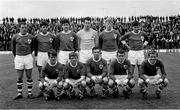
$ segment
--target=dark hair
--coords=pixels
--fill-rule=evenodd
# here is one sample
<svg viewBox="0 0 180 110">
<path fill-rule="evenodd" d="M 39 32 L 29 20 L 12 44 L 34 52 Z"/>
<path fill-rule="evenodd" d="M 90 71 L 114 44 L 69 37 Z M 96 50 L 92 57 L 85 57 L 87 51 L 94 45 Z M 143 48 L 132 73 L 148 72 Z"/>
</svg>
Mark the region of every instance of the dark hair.
<svg viewBox="0 0 180 110">
<path fill-rule="evenodd" d="M 48 26 L 48 22 L 44 21 L 43 20 L 40 24 L 40 27 L 44 26 Z"/>
<path fill-rule="evenodd" d="M 21 28 L 21 25 L 26 25 L 26 22 L 20 22 L 19 25 Z"/>
<path fill-rule="evenodd" d="M 78 57 L 77 53 L 73 52 L 72 51 L 69 55 L 69 59 L 72 57 Z"/>
<path fill-rule="evenodd" d="M 113 23 L 113 19 L 111 17 L 107 17 L 109 18 L 106 18 L 105 23 L 108 22 Z"/>
<path fill-rule="evenodd" d="M 157 58 L 158 56 L 158 54 L 156 50 L 154 49 L 150 49 L 152 50 L 148 51 L 148 56 L 150 56 L 152 54 L 156 54 Z"/>
<path fill-rule="evenodd" d="M 48 57 L 50 57 L 50 55 L 55 56 L 53 57 L 57 57 L 57 53 L 54 49 L 50 49 L 48 52 Z"/>
<path fill-rule="evenodd" d="M 99 49 L 101 51 L 100 47 L 96 46 L 92 48 L 92 52 L 97 49 Z"/>
<path fill-rule="evenodd" d="M 139 26 L 140 25 L 138 21 L 135 21 L 133 22 L 132 23 L 133 28 L 135 26 Z"/>
<path fill-rule="evenodd" d="M 117 54 L 118 56 L 118 53 L 123 54 L 125 54 L 125 50 L 123 49 L 118 49 Z"/>
<path fill-rule="evenodd" d="M 91 22 L 91 18 L 89 17 L 85 17 L 84 20 L 85 23 L 85 19 L 86 20 Z"/>
<path fill-rule="evenodd" d="M 70 24 L 69 20 L 68 19 L 64 19 L 61 21 L 62 25 L 66 23 Z"/>
</svg>

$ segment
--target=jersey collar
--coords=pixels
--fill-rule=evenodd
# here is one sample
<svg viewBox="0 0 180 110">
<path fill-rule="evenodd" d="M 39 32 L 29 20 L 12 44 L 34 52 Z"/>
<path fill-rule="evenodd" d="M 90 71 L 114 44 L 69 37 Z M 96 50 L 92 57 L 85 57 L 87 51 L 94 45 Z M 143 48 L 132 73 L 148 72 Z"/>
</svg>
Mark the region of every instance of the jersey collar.
<svg viewBox="0 0 180 110">
<path fill-rule="evenodd" d="M 78 63 L 78 61 L 74 67 L 71 62 L 69 62 L 70 66 L 74 68 L 77 66 Z"/>
<path fill-rule="evenodd" d="M 155 65 L 157 61 L 156 59 L 155 63 L 152 64 L 150 61 L 150 59 L 148 59 L 149 64 L 151 65 Z"/>
<path fill-rule="evenodd" d="M 92 58 L 94 62 L 98 62 L 102 59 L 101 58 L 100 56 L 98 60 L 93 59 L 95 58 L 93 56 Z"/>
<path fill-rule="evenodd" d="M 121 62 L 123 63 L 119 62 L 119 60 L 117 58 L 116 59 L 119 64 L 123 64 L 125 60 L 125 59 Z"/>
<path fill-rule="evenodd" d="M 109 31 L 105 29 L 104 31 L 107 32 L 112 32 L 114 29 L 113 28 Z"/>
<path fill-rule="evenodd" d="M 133 29 L 132 33 L 135 34 L 139 34 L 140 33 L 140 29 L 138 32 L 139 33 L 135 33 Z"/>
<path fill-rule="evenodd" d="M 57 60 L 56 62 L 53 66 L 50 62 L 49 60 L 48 64 L 49 62 L 49 65 L 54 67 L 57 63 Z"/>
<path fill-rule="evenodd" d="M 67 34 L 71 33 L 70 29 L 68 32 L 62 31 L 63 34 Z"/>
<path fill-rule="evenodd" d="M 22 35 L 20 32 L 19 34 L 20 36 L 25 36 L 29 34 L 27 33 L 24 35 Z"/>
<path fill-rule="evenodd" d="M 50 33 L 48 32 L 45 34 L 44 35 L 41 31 L 40 33 L 41 35 L 46 36 Z"/>
</svg>

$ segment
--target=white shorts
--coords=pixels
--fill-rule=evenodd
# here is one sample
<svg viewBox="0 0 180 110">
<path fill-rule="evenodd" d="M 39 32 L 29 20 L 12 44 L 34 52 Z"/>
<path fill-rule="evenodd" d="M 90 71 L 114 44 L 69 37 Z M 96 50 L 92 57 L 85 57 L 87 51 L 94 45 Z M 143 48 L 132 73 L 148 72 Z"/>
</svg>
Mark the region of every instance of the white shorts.
<svg viewBox="0 0 180 110">
<path fill-rule="evenodd" d="M 116 58 L 116 51 L 112 52 L 102 51 L 102 58 L 106 60 L 108 64 L 109 64 L 111 60 Z"/>
<path fill-rule="evenodd" d="M 19 70 L 28 69 L 32 69 L 33 67 L 33 59 L 32 54 L 27 54 L 29 55 L 22 56 L 16 55 L 14 61 L 15 65 L 15 69 Z"/>
<path fill-rule="evenodd" d="M 139 51 L 130 50 L 128 53 L 128 59 L 129 59 L 131 64 L 134 65 L 139 64 L 137 65 L 141 65 L 144 60 L 145 60 L 144 55 L 144 50 L 137 50 Z"/>
<path fill-rule="evenodd" d="M 160 82 L 161 76 L 158 74 L 154 76 L 150 76 L 144 75 L 144 76 L 149 79 L 149 84 L 154 85 L 159 84 L 161 81 Z M 144 82 L 144 80 L 140 78 L 138 80 L 138 85 Z"/>
<path fill-rule="evenodd" d="M 48 56 L 48 52 L 38 52 L 37 59 L 37 65 L 40 66 L 44 66 L 49 60 Z"/>
<path fill-rule="evenodd" d="M 64 65 L 68 63 L 67 62 L 69 61 L 69 53 L 73 52 L 71 51 L 60 51 L 58 55 L 58 59 L 59 63 L 64 64 Z"/>
<path fill-rule="evenodd" d="M 122 86 L 126 85 L 128 81 L 127 77 L 129 76 L 127 75 L 114 75 L 115 79 L 115 81 L 118 85 Z M 110 80 L 112 80 L 111 78 Z"/>
<path fill-rule="evenodd" d="M 88 61 L 92 56 L 92 50 L 80 50 L 79 55 L 79 61 L 82 63 L 87 63 L 87 59 Z"/>
</svg>

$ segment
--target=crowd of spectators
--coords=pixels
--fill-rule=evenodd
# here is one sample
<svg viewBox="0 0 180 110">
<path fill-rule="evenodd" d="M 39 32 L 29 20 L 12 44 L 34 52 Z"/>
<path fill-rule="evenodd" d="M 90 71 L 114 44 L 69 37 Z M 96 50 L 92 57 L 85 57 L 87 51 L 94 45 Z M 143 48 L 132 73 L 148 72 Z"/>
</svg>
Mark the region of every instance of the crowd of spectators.
<svg viewBox="0 0 180 110">
<path fill-rule="evenodd" d="M 131 23 L 136 20 L 140 22 L 143 31 L 145 31 L 149 37 L 149 46 L 152 46 L 157 49 L 175 49 L 180 48 L 180 15 L 175 15 L 177 16 L 141 16 L 135 17 L 137 16 L 125 17 L 113 17 L 114 23 L 114 29 L 119 31 L 121 35 L 123 35 L 127 32 L 132 30 L 132 28 Z M 62 19 L 66 19 L 64 17 L 56 18 L 21 18 L 15 19 L 12 17 L 5 17 L 7 18 L 2 18 L 2 22 L 0 25 L 0 49 L 3 50 L 10 50 L 11 44 L 11 39 L 13 35 L 19 32 L 19 23 L 22 22 L 26 22 L 28 25 L 28 32 L 34 35 L 39 32 L 40 26 L 40 22 L 45 20 L 49 23 L 48 29 L 51 33 L 55 34 L 61 31 L 62 30 L 61 23 Z M 103 31 L 105 27 L 104 24 L 106 17 L 101 18 L 99 17 L 91 17 L 92 24 L 92 28 L 96 30 L 99 33 Z M 71 30 L 75 32 L 76 32 L 83 28 L 83 17 L 75 18 L 77 17 L 70 17 L 68 18 L 71 24 Z"/>
</svg>

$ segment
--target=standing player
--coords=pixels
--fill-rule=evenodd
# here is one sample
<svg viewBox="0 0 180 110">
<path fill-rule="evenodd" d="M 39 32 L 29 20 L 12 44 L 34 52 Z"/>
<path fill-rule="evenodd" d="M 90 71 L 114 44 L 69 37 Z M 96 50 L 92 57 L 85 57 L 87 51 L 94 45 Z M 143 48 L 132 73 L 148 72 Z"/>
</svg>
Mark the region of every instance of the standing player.
<svg viewBox="0 0 180 110">
<path fill-rule="evenodd" d="M 46 21 L 42 21 L 44 22 L 41 22 L 40 26 L 41 28 L 41 32 L 36 35 L 35 40 L 35 58 L 36 64 L 38 68 L 39 74 L 39 79 L 40 81 L 40 76 L 42 67 L 48 62 L 48 50 L 52 49 L 56 49 L 56 43 L 55 45 L 56 41 L 55 36 L 54 37 L 51 33 L 47 32 L 48 23 Z"/>
<path fill-rule="evenodd" d="M 76 34 L 70 30 L 70 24 L 68 20 L 66 19 L 65 18 L 62 22 L 63 31 L 62 32 L 57 34 L 57 38 L 59 42 L 58 44 L 59 46 L 58 45 L 59 51 L 58 60 L 61 64 L 66 65 L 66 64 L 68 60 L 69 53 L 73 52 L 77 52 L 78 50 L 78 38 Z"/>
<path fill-rule="evenodd" d="M 83 98 L 85 93 L 86 93 L 86 88 L 85 90 L 86 85 L 85 78 L 85 70 L 84 65 L 80 62 L 78 61 L 78 57 L 77 53 L 73 52 L 69 54 L 69 58 L 70 62 L 66 64 L 66 66 L 64 68 L 64 80 L 65 78 L 64 88 L 67 93 L 67 94 L 71 100 L 71 97 L 75 95 L 75 88 L 78 88 L 79 94 L 78 92 L 78 96 L 81 100 Z"/>
<path fill-rule="evenodd" d="M 98 39 L 97 32 L 91 28 L 91 19 L 90 17 L 86 17 L 84 20 L 84 28 L 81 30 L 77 32 L 77 34 L 79 41 L 79 50 L 80 48 L 79 55 L 79 61 L 83 63 L 84 64 L 86 63 L 89 58 L 90 60 L 90 58 L 92 54 L 91 50 L 93 47 L 98 45 Z"/>
<path fill-rule="evenodd" d="M 106 59 L 105 61 L 102 57 L 101 59 L 101 51 L 99 47 L 93 47 L 92 51 L 93 55 L 93 57 L 88 60 L 87 63 L 87 76 L 86 81 L 87 85 L 90 89 L 90 95 L 93 96 L 96 94 L 94 88 L 95 84 L 100 84 L 103 88 L 103 97 L 108 96 L 109 93 L 108 88 L 108 80 L 107 71 L 108 73 L 107 68 L 107 64 Z"/>
<path fill-rule="evenodd" d="M 140 26 L 138 25 L 140 25 L 138 21 L 134 21 L 132 24 L 133 27 L 133 31 L 127 33 L 122 37 L 121 38 L 121 42 L 126 45 L 129 49 L 128 56 L 128 58 L 132 66 L 131 69 L 132 67 L 132 74 L 134 74 L 135 65 L 137 65 L 138 69 L 138 73 L 140 73 L 140 66 L 141 64 L 144 60 L 145 59 L 144 50 L 143 51 L 144 47 L 148 44 L 148 38 L 145 32 L 144 32 L 140 30 Z M 127 45 L 125 41 L 127 38 L 129 45 L 129 46 Z"/>
<path fill-rule="evenodd" d="M 15 70 L 16 68 L 18 76 L 17 87 L 18 93 L 16 97 L 14 98 L 15 100 L 18 99 L 23 98 L 22 92 L 23 84 L 23 75 L 24 71 L 25 71 L 27 79 L 28 94 L 28 98 L 33 98 L 32 91 L 33 84 L 32 75 L 33 64 L 33 60 L 32 53 L 34 49 L 34 36 L 30 35 L 32 34 L 27 33 L 27 24 L 23 22 L 23 23 L 20 24 L 20 33 L 14 35 L 12 39 L 12 51 L 14 56 L 15 56 L 14 60 L 15 66 Z"/>
<path fill-rule="evenodd" d="M 105 21 L 105 29 L 104 31 L 100 33 L 99 38 L 99 46 L 102 51 L 102 58 L 106 60 L 108 64 L 110 63 L 111 59 L 115 58 L 116 56 L 116 52 L 118 48 L 118 44 L 120 36 L 120 34 L 115 30 L 114 30 L 112 26 L 113 26 L 113 20 L 111 18 L 107 18 Z"/>
<path fill-rule="evenodd" d="M 125 58 L 125 51 L 123 49 L 119 49 L 117 52 L 116 56 L 117 58 L 112 61 L 110 65 L 110 73 L 109 78 L 110 76 L 109 85 L 108 83 L 109 87 L 113 90 L 113 96 L 115 97 L 119 94 L 118 87 L 118 86 L 122 86 L 124 90 L 123 89 L 123 93 L 127 99 L 128 98 L 129 98 L 130 93 L 132 92 L 131 88 L 133 88 L 135 84 L 135 82 L 133 78 L 133 76 L 131 72 L 131 66 L 130 61 Z"/>
<path fill-rule="evenodd" d="M 61 96 L 61 94 L 63 86 L 63 65 L 58 62 L 57 59 L 57 52 L 55 50 L 51 49 L 50 51 L 49 49 L 48 56 L 49 60 L 47 64 L 46 62 L 46 66 L 45 64 L 42 69 L 41 82 L 40 81 L 39 86 L 42 92 L 42 96 L 43 94 L 45 98 L 47 100 L 49 100 L 49 99 L 54 97 L 56 100 L 60 100 Z"/>
<path fill-rule="evenodd" d="M 148 84 L 154 85 L 158 85 L 159 86 L 155 93 L 156 93 L 158 99 L 160 98 L 160 94 L 162 90 L 166 87 L 168 83 L 168 79 L 165 77 L 167 76 L 165 71 L 163 62 L 158 59 L 157 60 L 158 54 L 155 50 L 152 50 L 148 52 L 148 59 L 144 61 L 143 62 L 141 68 L 141 73 L 139 74 L 139 78 L 138 83 L 140 87 L 140 91 L 143 95 L 143 98 L 147 99 L 148 92 L 147 92 L 146 88 Z M 161 74 L 157 73 L 160 68 Z"/>
</svg>

